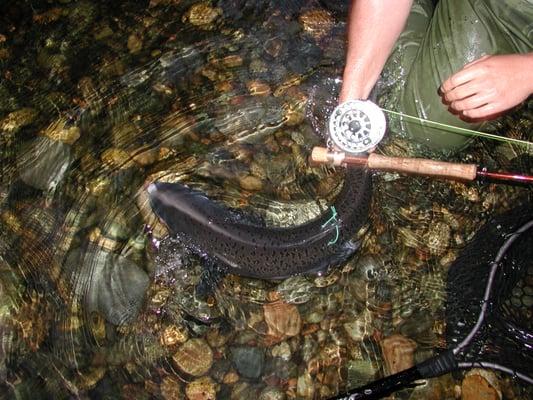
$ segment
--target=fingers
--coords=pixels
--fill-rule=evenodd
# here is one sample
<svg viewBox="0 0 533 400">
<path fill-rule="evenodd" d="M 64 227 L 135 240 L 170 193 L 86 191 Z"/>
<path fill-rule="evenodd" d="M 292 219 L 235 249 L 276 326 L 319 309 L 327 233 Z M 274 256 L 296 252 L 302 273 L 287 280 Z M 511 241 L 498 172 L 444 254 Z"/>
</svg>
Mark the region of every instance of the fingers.
<svg viewBox="0 0 533 400">
<path fill-rule="evenodd" d="M 450 107 L 456 111 L 462 112 L 480 107 L 495 101 L 495 94 L 494 90 L 488 89 L 483 92 L 474 94 L 469 97 L 454 101 L 450 102 Z"/>
<path fill-rule="evenodd" d="M 486 55 L 469 63 L 464 65 L 462 69 L 451 76 L 441 85 L 440 89 L 442 94 L 445 94 L 466 83 L 471 82 L 478 77 L 481 71 L 476 68 L 471 68 L 478 64 L 492 57 L 491 55 Z"/>
<path fill-rule="evenodd" d="M 500 110 L 497 110 L 497 106 L 493 103 L 489 103 L 480 107 L 466 110 L 462 111 L 462 115 L 468 118 L 473 120 L 480 119 L 484 119 L 491 116 L 498 114 Z"/>
<path fill-rule="evenodd" d="M 469 68 L 467 69 L 463 69 L 458 72 L 447 79 L 441 86 L 441 93 L 445 94 L 446 93 L 461 85 L 462 85 L 475 79 L 478 73 L 475 69 Z"/>
<path fill-rule="evenodd" d="M 523 55 L 493 55 L 482 57 L 466 65 L 459 71 L 448 78 L 439 88 L 444 101 L 450 108 L 451 112 L 471 120 L 493 119 L 526 99 L 531 93 L 531 85 L 526 82 L 532 82 L 530 78 L 523 78 L 530 75 L 524 74 Z"/>
<path fill-rule="evenodd" d="M 458 72 L 449 77 L 441 86 L 441 93 L 445 102 L 451 109 L 467 118 L 476 118 L 486 116 L 494 112 L 494 105 L 490 104 L 495 102 L 495 91 L 490 86 L 488 87 L 483 81 L 479 79 L 482 75 L 480 69 L 476 66 L 491 56 L 484 56 L 466 65 Z"/>
<path fill-rule="evenodd" d="M 446 103 L 450 104 L 455 101 L 467 98 L 476 94 L 483 90 L 483 86 L 477 82 L 470 82 L 457 87 L 456 87 L 450 91 L 443 93 L 443 97 Z"/>
</svg>

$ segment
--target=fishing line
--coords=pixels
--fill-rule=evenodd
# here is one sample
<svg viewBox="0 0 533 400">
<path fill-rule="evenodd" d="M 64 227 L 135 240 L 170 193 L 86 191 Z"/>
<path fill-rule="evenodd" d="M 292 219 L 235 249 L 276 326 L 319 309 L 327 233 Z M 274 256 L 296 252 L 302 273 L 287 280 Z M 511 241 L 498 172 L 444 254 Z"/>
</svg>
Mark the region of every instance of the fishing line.
<svg viewBox="0 0 533 400">
<path fill-rule="evenodd" d="M 335 231 L 336 233 L 335 238 L 328 242 L 328 245 L 332 245 L 336 243 L 339 237 L 339 221 L 338 221 L 336 208 L 332 205 L 330 208 L 332 212 L 332 216 L 323 224 L 322 224 L 321 228 L 324 229 L 326 226 L 331 225 L 335 227 Z"/>
<path fill-rule="evenodd" d="M 505 137 L 497 135 L 454 126 L 438 122 L 417 117 L 383 108 L 381 110 L 391 116 L 406 120 L 406 121 L 418 123 L 423 126 L 439 129 L 451 133 L 474 137 L 480 137 L 493 140 L 524 146 L 529 149 L 533 144 L 533 142 L 517 139 Z"/>
</svg>

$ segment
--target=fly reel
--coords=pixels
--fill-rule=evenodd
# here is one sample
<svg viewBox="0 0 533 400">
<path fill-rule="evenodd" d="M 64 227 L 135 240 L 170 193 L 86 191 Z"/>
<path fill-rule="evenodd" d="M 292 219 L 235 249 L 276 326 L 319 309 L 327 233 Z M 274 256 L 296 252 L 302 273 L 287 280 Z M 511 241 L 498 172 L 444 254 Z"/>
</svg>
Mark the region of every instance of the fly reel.
<svg viewBox="0 0 533 400">
<path fill-rule="evenodd" d="M 382 139 L 384 135 L 386 127 L 386 121 L 383 111 L 374 103 L 370 101 L 355 100 L 351 100 L 338 105 L 333 111 L 329 120 L 329 136 L 334 146 L 347 153 L 354 154 L 366 152 L 377 145 Z"/>
</svg>

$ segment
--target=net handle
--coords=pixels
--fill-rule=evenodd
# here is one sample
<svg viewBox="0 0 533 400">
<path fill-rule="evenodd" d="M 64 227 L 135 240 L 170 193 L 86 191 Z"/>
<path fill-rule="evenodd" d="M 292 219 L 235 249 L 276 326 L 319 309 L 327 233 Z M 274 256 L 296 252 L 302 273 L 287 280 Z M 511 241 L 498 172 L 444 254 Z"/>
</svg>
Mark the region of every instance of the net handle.
<svg viewBox="0 0 533 400">
<path fill-rule="evenodd" d="M 342 399 L 351 400 L 367 400 L 380 399 L 391 394 L 396 391 L 406 388 L 412 385 L 414 381 L 439 376 L 452 371 L 459 367 L 452 351 L 448 350 L 440 354 L 401 372 L 386 377 L 372 382 L 362 387 L 354 389 L 330 399 L 331 400 L 338 400 Z"/>
<path fill-rule="evenodd" d="M 405 388 L 415 381 L 422 378 L 419 371 L 416 366 L 406 370 L 372 382 L 362 387 L 348 391 L 330 399 L 331 400 L 357 400 L 361 399 L 368 400 L 380 399 L 391 394 L 396 391 Z"/>
</svg>

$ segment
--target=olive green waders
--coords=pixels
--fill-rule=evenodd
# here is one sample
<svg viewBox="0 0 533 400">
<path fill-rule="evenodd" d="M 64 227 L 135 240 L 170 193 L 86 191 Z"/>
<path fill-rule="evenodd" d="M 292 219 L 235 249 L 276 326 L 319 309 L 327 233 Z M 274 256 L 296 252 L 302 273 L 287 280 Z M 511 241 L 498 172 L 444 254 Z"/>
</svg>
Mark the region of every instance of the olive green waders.
<svg viewBox="0 0 533 400">
<path fill-rule="evenodd" d="M 413 116 L 459 127 L 477 129 L 479 125 L 467 123 L 451 113 L 443 102 L 438 92 L 440 85 L 450 76 L 461 69 L 464 65 L 486 55 L 533 52 L 533 0 L 442 0 L 438 2 L 435 9 L 431 0 L 416 0 L 405 28 L 382 74 L 382 82 L 386 90 L 380 102 L 384 107 Z M 468 143 L 469 137 L 423 126 L 419 123 L 403 121 L 393 118 L 391 130 L 430 149 L 458 150 Z"/>
</svg>

